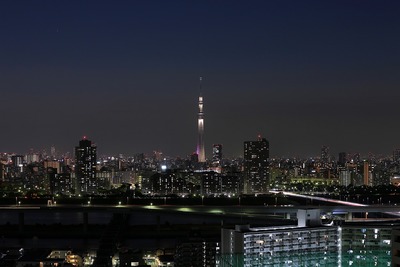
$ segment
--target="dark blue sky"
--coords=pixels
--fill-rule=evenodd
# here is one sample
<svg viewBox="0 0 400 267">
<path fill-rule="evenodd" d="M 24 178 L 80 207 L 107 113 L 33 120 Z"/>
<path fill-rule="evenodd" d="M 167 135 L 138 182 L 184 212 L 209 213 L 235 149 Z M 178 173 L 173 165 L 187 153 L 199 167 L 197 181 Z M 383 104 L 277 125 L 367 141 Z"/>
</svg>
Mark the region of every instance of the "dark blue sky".
<svg viewBox="0 0 400 267">
<path fill-rule="evenodd" d="M 98 144 L 100 154 L 129 154 L 161 150 L 167 155 L 184 157 L 194 151 L 196 146 L 196 133 L 197 99 L 199 92 L 198 76 L 203 76 L 203 95 L 205 99 L 205 138 L 208 156 L 213 143 L 222 143 L 225 156 L 235 156 L 243 154 L 243 141 L 255 139 L 259 132 L 270 141 L 271 155 L 302 156 L 318 155 L 322 145 L 329 145 L 334 154 L 340 151 L 390 154 L 394 148 L 400 147 L 399 103 L 400 95 L 400 1 L 146 1 L 3 1 L 0 5 L 0 74 L 1 113 L 0 151 L 24 153 L 31 148 L 37 149 L 48 148 L 53 144 L 61 151 L 71 150 L 84 134 Z"/>
</svg>

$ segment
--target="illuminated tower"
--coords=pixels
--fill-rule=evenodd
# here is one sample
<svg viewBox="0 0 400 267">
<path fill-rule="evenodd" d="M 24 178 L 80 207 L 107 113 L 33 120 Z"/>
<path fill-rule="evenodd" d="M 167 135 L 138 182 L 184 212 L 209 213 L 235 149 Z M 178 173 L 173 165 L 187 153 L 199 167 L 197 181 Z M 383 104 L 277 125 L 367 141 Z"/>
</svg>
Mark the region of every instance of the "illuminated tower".
<svg viewBox="0 0 400 267">
<path fill-rule="evenodd" d="M 198 161 L 200 162 L 204 162 L 206 161 L 204 145 L 204 141 L 203 137 L 204 133 L 204 122 L 203 103 L 203 98 L 200 94 L 199 99 L 199 101 L 198 106 L 199 104 L 198 123 L 198 142 L 197 147 Z M 202 77 L 200 77 L 200 91 L 201 89 L 201 85 Z"/>
<path fill-rule="evenodd" d="M 79 143 L 79 146 L 75 147 L 75 164 L 76 186 L 76 193 L 94 193 L 97 191 L 96 170 L 96 158 L 97 154 L 96 151 L 96 147 L 89 139 L 88 141 L 85 136 Z"/>
</svg>

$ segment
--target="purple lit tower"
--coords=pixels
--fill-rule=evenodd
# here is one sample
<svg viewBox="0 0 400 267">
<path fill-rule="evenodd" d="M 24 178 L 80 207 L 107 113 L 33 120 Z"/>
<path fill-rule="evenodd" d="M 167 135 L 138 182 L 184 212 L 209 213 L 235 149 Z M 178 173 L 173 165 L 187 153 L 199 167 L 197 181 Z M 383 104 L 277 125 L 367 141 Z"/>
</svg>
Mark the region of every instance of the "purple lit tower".
<svg viewBox="0 0 400 267">
<path fill-rule="evenodd" d="M 200 162 L 204 162 L 206 161 L 204 145 L 204 141 L 203 137 L 204 133 L 204 122 L 203 103 L 203 98 L 200 92 L 199 100 L 199 104 L 198 102 L 199 107 L 198 120 L 198 142 L 197 147 L 198 161 Z M 200 77 L 200 90 L 201 92 L 201 87 L 202 77 Z"/>
</svg>

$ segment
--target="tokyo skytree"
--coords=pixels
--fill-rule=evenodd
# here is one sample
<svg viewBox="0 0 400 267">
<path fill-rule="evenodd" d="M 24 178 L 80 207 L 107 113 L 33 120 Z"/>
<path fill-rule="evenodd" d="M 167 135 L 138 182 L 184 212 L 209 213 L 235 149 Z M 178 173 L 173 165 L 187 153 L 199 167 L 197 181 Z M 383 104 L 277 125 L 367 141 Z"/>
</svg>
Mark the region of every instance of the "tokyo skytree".
<svg viewBox="0 0 400 267">
<path fill-rule="evenodd" d="M 200 93 L 198 105 L 199 106 L 198 121 L 198 138 L 197 149 L 196 153 L 198 154 L 198 161 L 200 162 L 204 162 L 206 161 L 204 145 L 204 121 L 203 102 L 203 98 L 201 94 L 201 87 L 202 77 L 200 77 Z"/>
</svg>

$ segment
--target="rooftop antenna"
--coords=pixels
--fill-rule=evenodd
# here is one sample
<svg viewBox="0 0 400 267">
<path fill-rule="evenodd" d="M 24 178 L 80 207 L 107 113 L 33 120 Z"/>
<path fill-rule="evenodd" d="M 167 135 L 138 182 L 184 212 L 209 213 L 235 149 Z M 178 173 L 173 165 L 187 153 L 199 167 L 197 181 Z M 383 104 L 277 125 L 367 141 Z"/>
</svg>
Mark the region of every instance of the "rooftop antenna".
<svg viewBox="0 0 400 267">
<path fill-rule="evenodd" d="M 200 97 L 202 94 L 202 81 L 203 77 L 201 75 L 199 78 L 199 83 Z"/>
</svg>

